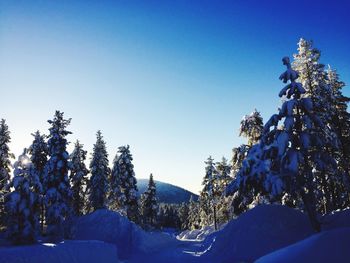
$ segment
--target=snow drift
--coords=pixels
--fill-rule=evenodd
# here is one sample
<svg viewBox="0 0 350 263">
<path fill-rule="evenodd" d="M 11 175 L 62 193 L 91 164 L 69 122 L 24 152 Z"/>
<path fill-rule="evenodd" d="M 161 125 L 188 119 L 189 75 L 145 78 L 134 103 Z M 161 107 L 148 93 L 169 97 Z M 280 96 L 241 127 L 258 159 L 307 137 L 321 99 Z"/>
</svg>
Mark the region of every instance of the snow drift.
<svg viewBox="0 0 350 263">
<path fill-rule="evenodd" d="M 296 262 L 300 263 L 319 262 L 317 263 L 340 262 L 347 262 L 350 257 L 350 228 L 339 228 L 334 230 L 322 232 L 297 243 L 281 249 L 260 258 L 256 263 L 277 263 L 281 262 L 288 263 L 292 263 Z"/>
<path fill-rule="evenodd" d="M 207 257 L 212 259 L 216 262 L 224 263 L 227 262 L 251 262 L 266 254 L 283 247 L 287 246 L 303 239 L 314 233 L 306 215 L 294 209 L 279 205 L 260 205 L 244 213 L 235 220 L 228 223 L 226 227 L 217 234 L 216 240 L 207 254 Z"/>
<path fill-rule="evenodd" d="M 118 259 L 117 249 L 114 245 L 105 243 L 100 241 L 67 241 L 56 244 L 50 244 L 50 243 L 27 246 L 22 246 L 4 247 L 0 248 L 0 262 L 3 263 L 64 263 L 68 262 L 85 263 L 94 263 L 98 262 L 109 263 L 116 263 L 120 262 Z"/>
</svg>

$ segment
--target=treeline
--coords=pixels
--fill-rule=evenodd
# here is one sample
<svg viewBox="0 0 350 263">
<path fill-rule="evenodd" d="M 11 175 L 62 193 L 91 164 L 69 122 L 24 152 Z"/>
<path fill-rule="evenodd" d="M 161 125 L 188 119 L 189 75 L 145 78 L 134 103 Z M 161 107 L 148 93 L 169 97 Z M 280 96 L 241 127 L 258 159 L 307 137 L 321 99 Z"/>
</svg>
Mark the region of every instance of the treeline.
<svg viewBox="0 0 350 263">
<path fill-rule="evenodd" d="M 67 136 L 72 133 L 66 129 L 72 119 L 64 119 L 63 112 L 56 111 L 53 119 L 48 121 L 50 125 L 48 136 L 42 134 L 38 131 L 33 134 L 34 139 L 31 145 L 24 150 L 12 167 L 11 161 L 14 157 L 9 148 L 10 132 L 5 120 L 1 120 L 0 127 L 0 226 L 6 233 L 8 239 L 17 244 L 30 243 L 34 242 L 41 236 L 45 236 L 47 240 L 56 241 L 70 236 L 70 231 L 68 222 L 78 216 L 104 208 L 108 208 L 119 212 L 125 215 L 131 220 L 146 228 L 151 228 L 158 225 L 157 221 L 158 205 L 156 197 L 156 186 L 151 173 L 147 190 L 138 199 L 137 194 L 138 190 L 134 170 L 133 159 L 128 145 L 119 147 L 111 170 L 109 166 L 108 155 L 102 133 L 98 131 L 91 158 L 89 168 L 85 164 L 87 153 L 78 140 L 72 153 L 67 153 Z"/>
<path fill-rule="evenodd" d="M 347 110 L 347 104 L 350 99 L 342 94 L 342 90 L 345 85 L 340 79 L 336 71 L 329 66 L 326 68 L 320 61 L 321 52 L 313 46 L 311 41 L 300 39 L 298 46 L 298 53 L 294 55 L 294 62 L 287 57 L 283 58 L 283 63 L 288 69 L 279 77 L 287 85 L 280 91 L 279 95 L 282 99 L 282 104 L 276 113 L 264 124 L 259 112 L 255 110 L 252 114 L 244 117 L 240 126 L 240 135 L 246 137 L 249 142 L 234 149 L 231 164 L 227 165 L 225 161 L 214 165 L 211 157 L 206 162 L 206 172 L 203 182 L 203 189 L 195 209 L 198 216 L 192 218 L 191 228 L 200 227 L 209 223 L 216 224 L 229 219 L 261 203 L 275 204 L 282 204 L 299 209 L 307 213 L 315 230 L 319 231 L 321 226 L 320 215 L 350 206 L 350 115 Z"/>
</svg>

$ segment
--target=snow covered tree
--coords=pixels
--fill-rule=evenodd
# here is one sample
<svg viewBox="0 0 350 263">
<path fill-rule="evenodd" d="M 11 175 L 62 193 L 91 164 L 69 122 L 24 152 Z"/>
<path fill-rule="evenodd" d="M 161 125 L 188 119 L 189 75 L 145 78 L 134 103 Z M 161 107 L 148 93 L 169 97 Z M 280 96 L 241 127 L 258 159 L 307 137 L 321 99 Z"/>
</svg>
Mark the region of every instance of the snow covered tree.
<svg viewBox="0 0 350 263">
<path fill-rule="evenodd" d="M 1 119 L 0 124 L 0 228 L 5 219 L 4 202 L 4 197 L 5 195 L 8 191 L 8 185 L 10 177 L 11 165 L 11 159 L 15 157 L 14 156 L 10 151 L 9 146 L 10 140 L 11 142 L 10 132 L 6 123 L 4 119 Z"/>
<path fill-rule="evenodd" d="M 85 210 L 85 194 L 87 179 L 87 175 L 89 172 L 84 162 L 86 158 L 87 151 L 83 150 L 83 145 L 77 140 L 73 151 L 70 156 L 70 167 L 71 171 L 70 175 L 70 179 L 72 187 L 72 203 L 73 213 L 78 216 L 83 214 Z"/>
<path fill-rule="evenodd" d="M 27 154 L 27 150 L 25 149 L 22 155 L 20 155 L 14 165 L 14 175 L 9 186 L 14 188 L 13 192 L 7 194 L 5 206 L 7 215 L 6 222 L 7 227 L 6 232 L 8 238 L 15 244 L 26 244 L 35 242 L 39 229 L 39 214 L 36 213 L 35 208 L 37 205 L 38 199 L 33 191 L 35 188 L 31 187 L 30 180 L 30 170 L 31 164 Z"/>
<path fill-rule="evenodd" d="M 68 143 L 66 138 L 71 132 L 66 130 L 66 128 L 70 123 L 71 119 L 63 119 L 63 112 L 56 111 L 53 120 L 48 121 L 51 126 L 49 130 L 48 142 L 49 158 L 45 168 L 45 178 L 44 183 L 47 189 L 46 190 L 44 199 L 46 218 L 47 229 L 46 230 L 47 235 L 54 239 L 59 239 L 63 237 L 64 231 L 64 220 L 71 215 L 71 202 L 72 194 L 68 176 L 69 165 L 68 160 L 69 156 L 66 149 Z"/>
<path fill-rule="evenodd" d="M 343 208 L 350 204 L 348 196 L 349 188 L 344 187 L 349 178 L 348 172 L 346 172 L 349 161 L 346 156 L 346 152 L 342 144 L 346 143 L 342 134 L 349 124 L 346 120 L 342 118 L 341 122 L 345 122 L 340 125 L 340 116 L 347 118 L 346 103 L 349 99 L 342 95 L 341 91 L 343 84 L 336 79 L 336 74 L 325 71 L 325 66 L 319 62 L 322 53 L 317 49 L 313 47 L 312 41 L 300 39 L 298 46 L 298 54 L 294 55 L 295 60 L 292 67 L 300 73 L 299 81 L 303 84 L 306 91 L 303 97 L 310 98 L 313 102 L 313 111 L 321 119 L 325 126 L 324 130 L 329 142 L 326 146 L 324 150 L 336 160 L 340 169 L 333 173 L 324 174 L 324 171 L 318 171 L 315 179 L 319 181 L 317 199 L 324 200 L 318 204 L 318 210 L 323 213 L 327 213 L 335 209 Z M 343 110 L 339 109 L 341 103 Z M 339 125 L 344 127 L 340 129 Z"/>
<path fill-rule="evenodd" d="M 110 172 L 109 164 L 108 159 L 108 154 L 106 149 L 106 145 L 100 130 L 97 133 L 97 139 L 93 149 L 92 157 L 90 165 L 91 176 L 88 185 L 89 202 L 93 211 L 106 207 L 106 199 L 108 191 L 109 186 L 108 185 L 108 179 Z"/>
<path fill-rule="evenodd" d="M 129 145 L 125 146 L 118 147 L 118 155 L 114 162 L 113 171 L 111 176 L 112 188 L 112 192 L 113 198 L 115 198 L 118 204 L 120 210 L 125 211 L 125 212 L 129 219 L 137 223 L 139 218 L 138 205 L 137 193 L 138 191 L 137 186 L 137 182 L 135 177 L 134 168 L 132 161 L 133 159 L 129 149 Z"/>
<path fill-rule="evenodd" d="M 156 195 L 156 185 L 153 179 L 153 175 L 151 174 L 149 179 L 148 186 L 147 190 L 141 195 L 141 207 L 140 207 L 143 224 L 145 227 L 149 226 L 153 226 L 153 228 L 156 224 L 156 218 L 157 214 L 158 206 Z"/>
<path fill-rule="evenodd" d="M 247 144 L 243 144 L 238 147 L 233 148 L 232 153 L 233 153 L 231 163 L 232 164 L 231 175 L 234 178 L 236 174 L 242 166 L 242 163 L 251 147 L 258 142 L 261 136 L 263 129 L 263 120 L 260 113 L 256 109 L 249 115 L 245 115 L 241 121 L 239 131 L 239 135 L 244 137 L 248 140 Z"/>
<path fill-rule="evenodd" d="M 45 217 L 44 198 L 44 194 L 47 188 L 44 183 L 45 182 L 44 178 L 45 174 L 45 167 L 47 162 L 48 150 L 47 144 L 45 141 L 46 137 L 45 135 L 41 135 L 39 131 L 37 131 L 33 134 L 34 138 L 32 145 L 29 147 L 28 152 L 30 155 L 30 159 L 32 164 L 30 168 L 30 175 L 32 183 L 35 188 L 35 192 L 38 196 L 39 200 L 38 207 L 36 207 L 36 213 L 40 214 L 41 231 L 43 232 L 44 228 Z"/>
<path fill-rule="evenodd" d="M 251 146 L 257 143 L 259 140 L 261 136 L 263 129 L 263 120 L 259 112 L 255 109 L 250 115 L 245 115 L 241 121 L 240 126 L 240 131 L 239 135 L 247 138 L 248 140 L 248 145 Z"/>
<path fill-rule="evenodd" d="M 217 171 L 214 165 L 212 157 L 210 156 L 205 163 L 206 165 L 205 171 L 205 175 L 202 182 L 203 188 L 200 194 L 201 221 L 202 226 L 208 225 L 214 222 L 215 229 L 217 229 L 216 208 L 217 199 L 218 195 L 217 187 L 218 181 L 218 176 Z"/>
<path fill-rule="evenodd" d="M 109 208 L 113 210 L 119 210 L 122 214 L 126 215 L 125 205 L 126 201 L 126 197 L 123 191 L 122 190 L 122 184 L 121 179 L 122 181 L 122 176 L 120 176 L 119 157 L 117 153 L 113 161 L 113 165 L 110 178 L 109 179 L 110 189 L 108 197 Z"/>
<path fill-rule="evenodd" d="M 301 96 L 306 92 L 301 83 L 295 82 L 300 75 L 291 68 L 289 57 L 284 57 L 283 62 L 288 68 L 279 78 L 285 83 L 291 82 L 278 93 L 280 97 L 284 96 L 285 100 L 278 114 L 273 115 L 265 125 L 260 143 L 252 147 L 239 172 L 235 181 L 228 187 L 227 192 L 233 194 L 240 190 L 243 196 L 248 196 L 252 203 L 251 197 L 265 196 L 271 202 L 286 200 L 290 205 L 299 206 L 308 213 L 311 223 L 316 231 L 320 231 L 320 225 L 317 219 L 317 185 L 319 181 L 316 177 L 316 172 L 321 172 L 322 175 L 333 173 L 337 165 L 328 152 L 324 150 L 328 142 L 323 123 L 320 117 L 314 113 L 312 99 Z M 283 120 L 283 125 L 278 124 Z"/>
<path fill-rule="evenodd" d="M 199 202 L 194 201 L 192 194 L 189 203 L 188 224 L 188 229 L 192 230 L 195 229 L 199 229 L 201 225 L 200 209 L 200 205 Z"/>
<path fill-rule="evenodd" d="M 189 229 L 189 204 L 184 202 L 182 202 L 178 210 L 178 214 L 180 222 L 180 226 L 181 230 L 184 230 Z"/>
</svg>

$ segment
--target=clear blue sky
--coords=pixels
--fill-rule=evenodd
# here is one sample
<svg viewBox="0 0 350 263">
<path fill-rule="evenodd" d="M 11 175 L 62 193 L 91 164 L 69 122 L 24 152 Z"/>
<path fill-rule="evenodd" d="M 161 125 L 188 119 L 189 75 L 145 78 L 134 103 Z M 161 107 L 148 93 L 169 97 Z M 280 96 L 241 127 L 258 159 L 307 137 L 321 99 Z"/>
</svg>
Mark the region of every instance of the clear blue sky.
<svg viewBox="0 0 350 263">
<path fill-rule="evenodd" d="M 90 153 L 98 129 L 102 130 L 112 160 L 119 145 L 131 144 L 137 178 L 145 178 L 153 171 L 155 179 L 176 184 L 196 192 L 200 191 L 204 168 L 204 161 L 210 154 L 218 161 L 223 155 L 231 159 L 231 148 L 245 141 L 238 137 L 238 128 L 241 117 L 256 108 L 261 111 L 265 119 L 275 112 L 280 103 L 278 93 L 283 85 L 277 78 L 284 69 L 281 63 L 281 58 L 296 52 L 297 42 L 300 37 L 314 40 L 315 46 L 322 50 L 322 62 L 336 68 L 345 82 L 350 83 L 350 4 L 345 1 L 185 1 L 9 1 L 0 0 L 0 118 L 5 118 L 10 126 L 13 141 L 11 147 L 16 156 L 33 141 L 30 134 L 38 129 L 47 134 L 47 121 L 57 109 L 64 111 L 67 118 L 72 118 L 70 142 L 80 139 Z M 345 94 L 350 94 L 346 87 Z"/>
</svg>

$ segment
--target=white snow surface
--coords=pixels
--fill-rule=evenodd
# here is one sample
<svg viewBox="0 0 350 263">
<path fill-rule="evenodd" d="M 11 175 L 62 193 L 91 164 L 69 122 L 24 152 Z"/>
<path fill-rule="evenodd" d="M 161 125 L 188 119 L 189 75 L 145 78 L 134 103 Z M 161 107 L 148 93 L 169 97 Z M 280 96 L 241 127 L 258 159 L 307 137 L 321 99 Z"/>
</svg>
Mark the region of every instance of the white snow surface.
<svg viewBox="0 0 350 263">
<path fill-rule="evenodd" d="M 65 241 L 57 244 L 53 244 L 49 243 L 27 246 L 0 247 L 0 262 L 3 263 L 66 263 L 70 262 L 79 263 L 96 263 L 100 262 L 107 263 L 119 263 L 117 249 L 115 245 L 99 241 Z"/>
<path fill-rule="evenodd" d="M 350 228 L 338 228 L 338 229 L 322 232 L 299 242 L 276 251 L 264 256 L 257 260 L 256 263 L 277 263 L 281 262 L 286 263 L 307 263 L 312 262 L 323 263 L 334 262 L 332 263 L 341 262 L 349 262 L 350 258 Z"/>
<path fill-rule="evenodd" d="M 164 263 L 218 263 L 253 262 L 259 258 L 259 262 L 343 262 L 349 260 L 350 234 L 349 220 L 350 216 L 349 210 L 338 212 L 324 217 L 324 222 L 329 222 L 327 228 L 332 230 L 314 234 L 307 217 L 301 211 L 278 205 L 260 205 L 228 223 L 224 228 L 216 232 L 210 227 L 197 231 L 188 231 L 177 236 L 162 232 L 146 232 L 119 213 L 103 209 L 79 218 L 73 223 L 75 240 L 67 241 L 56 244 L 41 244 L 14 247 L 4 246 L 0 249 L 0 263 L 7 263 L 51 263 L 71 262 L 78 263 L 108 262 L 120 263 Z M 326 253 L 330 254 L 327 258 Z"/>
</svg>

